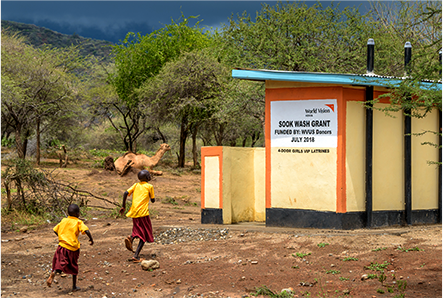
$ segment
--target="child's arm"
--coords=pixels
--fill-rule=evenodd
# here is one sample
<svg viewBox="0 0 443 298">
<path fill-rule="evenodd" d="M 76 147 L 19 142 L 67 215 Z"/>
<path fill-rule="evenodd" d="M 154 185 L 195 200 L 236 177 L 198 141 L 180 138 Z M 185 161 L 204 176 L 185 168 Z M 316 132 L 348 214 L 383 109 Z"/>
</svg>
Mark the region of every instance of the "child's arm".
<svg viewBox="0 0 443 298">
<path fill-rule="evenodd" d="M 122 207 L 120 210 L 120 214 L 123 215 L 126 208 L 126 200 L 129 193 L 126 190 L 123 196 L 123 200 Z"/>
<path fill-rule="evenodd" d="M 89 237 L 90 245 L 93 245 L 94 243 L 92 236 L 89 230 L 86 230 L 85 232 L 88 237 Z"/>
<path fill-rule="evenodd" d="M 153 186 L 150 191 L 149 198 L 150 196 L 150 201 L 153 203 L 155 203 L 155 198 Z"/>
</svg>

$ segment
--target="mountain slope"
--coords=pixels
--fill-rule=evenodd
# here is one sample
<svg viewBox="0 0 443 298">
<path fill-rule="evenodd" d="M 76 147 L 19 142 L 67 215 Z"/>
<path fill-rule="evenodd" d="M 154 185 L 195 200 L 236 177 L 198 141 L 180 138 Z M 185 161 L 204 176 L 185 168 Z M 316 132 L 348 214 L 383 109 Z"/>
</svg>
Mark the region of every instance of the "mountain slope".
<svg viewBox="0 0 443 298">
<path fill-rule="evenodd" d="M 16 22 L 12 21 L 2 20 L 1 25 L 2 31 L 6 30 L 12 33 L 16 33 L 25 37 L 29 44 L 35 47 L 39 47 L 46 44 L 58 48 L 67 47 L 73 45 L 80 45 L 80 53 L 85 56 L 89 55 L 93 55 L 106 61 L 111 60 L 111 52 L 113 43 L 108 41 L 98 40 L 82 37 L 76 34 L 70 35 L 62 34 L 43 27 L 39 27 L 35 25 Z"/>
</svg>

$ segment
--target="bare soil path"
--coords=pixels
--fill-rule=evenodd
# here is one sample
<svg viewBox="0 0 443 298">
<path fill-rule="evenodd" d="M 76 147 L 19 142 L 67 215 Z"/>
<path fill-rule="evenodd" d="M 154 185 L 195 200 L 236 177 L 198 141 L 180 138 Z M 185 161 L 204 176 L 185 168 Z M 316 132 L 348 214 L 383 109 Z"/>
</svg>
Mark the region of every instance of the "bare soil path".
<svg viewBox="0 0 443 298">
<path fill-rule="evenodd" d="M 168 172 L 152 181 L 157 200 L 152 206 L 152 220 L 156 242 L 145 246 L 141 254 L 141 258 L 158 260 L 161 268 L 151 271 L 144 271 L 139 264 L 135 264 L 127 260 L 133 255 L 125 248 L 123 240 L 131 231 L 133 222 L 129 219 L 109 217 L 110 212 L 98 211 L 88 211 L 85 223 L 90 229 L 95 241 L 93 246 L 88 245 L 87 236 L 80 236 L 81 248 L 78 281 L 80 291 L 71 293 L 71 276 L 56 276 L 57 281 L 50 289 L 45 284 L 57 244 L 57 238 L 51 229 L 58 223 L 50 223 L 24 233 L 9 230 L 10 225 L 2 225 L 1 262 L 1 297 L 243 297 L 251 297 L 251 293 L 267 289 L 279 294 L 282 289 L 293 289 L 292 297 L 402 297 L 442 297 L 442 234 L 441 225 L 420 226 L 348 231 L 301 229 L 271 228 L 259 223 L 245 223 L 234 225 L 200 225 L 200 174 L 187 171 L 179 175 Z M 123 178 L 103 171 L 77 166 L 58 170 L 59 179 L 76 183 L 80 189 L 120 202 L 123 192 L 138 180 L 133 173 Z M 89 204 L 98 205 L 104 203 L 91 200 Z"/>
</svg>

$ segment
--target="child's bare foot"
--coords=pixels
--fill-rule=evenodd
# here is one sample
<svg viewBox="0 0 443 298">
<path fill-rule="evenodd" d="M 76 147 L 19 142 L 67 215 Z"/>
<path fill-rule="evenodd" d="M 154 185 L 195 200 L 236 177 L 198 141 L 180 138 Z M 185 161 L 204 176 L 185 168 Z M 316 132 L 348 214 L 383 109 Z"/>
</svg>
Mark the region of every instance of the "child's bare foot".
<svg viewBox="0 0 443 298">
<path fill-rule="evenodd" d="M 137 257 L 132 257 L 132 262 L 137 263 L 139 263 L 143 261 L 145 259 L 141 258 L 137 258 L 139 257 L 135 258 Z"/>
<path fill-rule="evenodd" d="M 128 236 L 129 237 L 125 238 L 125 245 L 128 250 L 132 252 L 134 252 L 133 249 L 132 237 Z"/>
<path fill-rule="evenodd" d="M 46 284 L 47 284 L 48 287 L 51 287 L 53 280 L 54 280 L 55 272 L 52 272 L 47 280 Z"/>
</svg>

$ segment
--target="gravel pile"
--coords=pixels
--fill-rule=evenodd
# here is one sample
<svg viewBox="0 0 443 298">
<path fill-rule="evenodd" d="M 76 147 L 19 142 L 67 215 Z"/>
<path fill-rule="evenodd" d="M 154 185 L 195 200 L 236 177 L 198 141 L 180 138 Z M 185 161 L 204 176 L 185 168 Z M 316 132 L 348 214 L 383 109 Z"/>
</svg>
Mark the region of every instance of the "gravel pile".
<svg viewBox="0 0 443 298">
<path fill-rule="evenodd" d="M 227 238 L 229 233 L 229 229 L 207 229 L 201 228 L 197 229 L 187 228 L 171 228 L 155 236 L 155 242 L 165 245 L 166 244 L 173 244 L 186 242 L 191 241 L 212 241 L 222 240 Z"/>
</svg>

